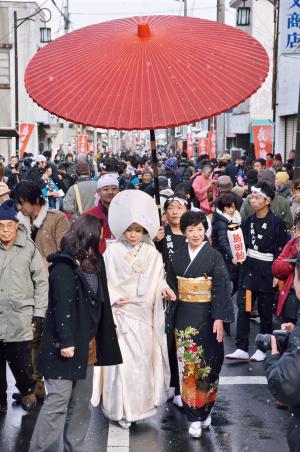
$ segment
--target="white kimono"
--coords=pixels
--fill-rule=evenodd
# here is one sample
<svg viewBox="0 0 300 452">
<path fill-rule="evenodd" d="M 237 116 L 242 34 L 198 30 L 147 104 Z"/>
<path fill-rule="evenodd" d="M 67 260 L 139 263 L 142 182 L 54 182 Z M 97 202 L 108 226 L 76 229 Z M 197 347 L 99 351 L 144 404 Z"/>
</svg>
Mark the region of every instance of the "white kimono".
<svg viewBox="0 0 300 452">
<path fill-rule="evenodd" d="M 134 247 L 130 246 L 126 241 L 119 240 L 109 245 L 104 256 L 105 260 L 109 292 L 124 364 L 101 368 L 102 406 L 104 414 L 110 419 L 118 421 L 124 418 L 130 422 L 144 419 L 154 415 L 157 407 L 167 400 L 170 378 L 164 313 L 161 292 L 167 286 L 163 264 L 161 256 L 152 243 L 145 241 Z M 114 302 L 120 298 L 125 298 L 130 302 L 122 307 L 115 307 Z"/>
</svg>

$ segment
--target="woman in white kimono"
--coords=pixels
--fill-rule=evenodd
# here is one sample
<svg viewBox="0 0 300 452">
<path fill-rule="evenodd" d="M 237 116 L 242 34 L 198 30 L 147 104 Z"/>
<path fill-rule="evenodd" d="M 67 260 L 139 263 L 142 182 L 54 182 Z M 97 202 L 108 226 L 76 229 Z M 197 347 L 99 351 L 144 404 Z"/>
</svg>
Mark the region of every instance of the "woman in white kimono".
<svg viewBox="0 0 300 452">
<path fill-rule="evenodd" d="M 108 418 L 119 422 L 121 427 L 129 429 L 131 422 L 144 419 L 154 415 L 157 407 L 167 401 L 170 378 L 166 334 L 162 299 L 175 300 L 175 295 L 166 282 L 163 262 L 151 239 L 155 236 L 159 226 L 158 213 L 153 199 L 143 192 L 125 191 L 118 194 L 112 202 L 109 212 L 109 223 L 112 233 L 119 239 L 109 245 L 104 256 L 105 260 L 109 292 L 123 360 L 123 364 L 102 369 L 102 410 Z"/>
</svg>

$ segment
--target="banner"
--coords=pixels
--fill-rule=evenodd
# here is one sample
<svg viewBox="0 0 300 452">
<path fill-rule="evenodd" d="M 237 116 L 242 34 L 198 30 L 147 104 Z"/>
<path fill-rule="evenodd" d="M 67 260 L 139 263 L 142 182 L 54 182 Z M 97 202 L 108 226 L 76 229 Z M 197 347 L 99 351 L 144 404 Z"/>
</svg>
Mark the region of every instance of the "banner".
<svg viewBox="0 0 300 452">
<path fill-rule="evenodd" d="M 272 153 L 272 141 L 273 125 L 258 125 L 256 126 L 252 126 L 253 138 L 255 153 L 256 158 L 261 158 L 266 159 L 266 154 Z"/>
<path fill-rule="evenodd" d="M 77 135 L 77 153 L 87 153 L 88 146 L 88 135 Z"/>
<path fill-rule="evenodd" d="M 207 152 L 209 156 L 209 159 L 215 159 L 216 157 L 216 132 L 214 131 L 210 131 L 208 132 L 207 141 Z"/>
<path fill-rule="evenodd" d="M 87 147 L 88 151 L 89 154 L 93 154 L 94 148 L 94 143 L 92 142 L 88 142 L 88 143 Z"/>
<path fill-rule="evenodd" d="M 190 158 L 194 157 L 194 152 L 193 141 L 193 137 L 191 136 L 189 136 L 187 140 L 187 151 L 188 159 L 192 159 Z"/>
<path fill-rule="evenodd" d="M 207 153 L 207 138 L 199 138 L 198 141 L 198 154 L 199 156 Z"/>
<path fill-rule="evenodd" d="M 22 158 L 26 149 L 31 136 L 35 125 L 34 123 L 22 123 L 22 121 L 19 125 L 19 157 Z"/>
</svg>

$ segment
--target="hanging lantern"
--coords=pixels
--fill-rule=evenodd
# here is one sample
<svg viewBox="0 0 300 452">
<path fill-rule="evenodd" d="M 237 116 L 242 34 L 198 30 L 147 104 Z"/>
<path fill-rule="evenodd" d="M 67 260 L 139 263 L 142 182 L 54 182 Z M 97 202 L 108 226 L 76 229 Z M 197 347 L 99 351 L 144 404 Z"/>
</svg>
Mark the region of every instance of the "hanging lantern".
<svg viewBox="0 0 300 452">
<path fill-rule="evenodd" d="M 249 26 L 250 24 L 250 12 L 251 8 L 245 6 L 246 0 L 243 0 L 243 6 L 239 7 L 237 10 L 237 26 Z"/>
</svg>

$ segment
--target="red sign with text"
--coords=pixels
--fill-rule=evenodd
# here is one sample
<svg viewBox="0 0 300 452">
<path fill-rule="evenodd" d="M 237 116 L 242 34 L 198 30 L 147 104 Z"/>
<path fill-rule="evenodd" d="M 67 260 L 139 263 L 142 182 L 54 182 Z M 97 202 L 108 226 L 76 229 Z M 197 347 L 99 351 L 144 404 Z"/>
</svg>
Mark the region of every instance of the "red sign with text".
<svg viewBox="0 0 300 452">
<path fill-rule="evenodd" d="M 207 141 L 207 152 L 209 156 L 209 159 L 213 159 L 216 158 L 216 132 L 214 131 L 210 131 L 208 132 Z"/>
<path fill-rule="evenodd" d="M 192 136 L 189 136 L 187 140 L 187 154 L 189 159 L 193 157 L 194 155 L 193 140 Z"/>
<path fill-rule="evenodd" d="M 207 153 L 207 138 L 199 138 L 198 141 L 198 154 L 199 156 Z"/>
<path fill-rule="evenodd" d="M 257 126 L 253 126 L 252 128 L 255 153 L 256 158 L 262 158 L 266 159 L 266 154 L 271 153 L 272 153 L 272 140 L 273 126 L 271 125 L 259 125 Z"/>
<path fill-rule="evenodd" d="M 20 123 L 19 126 L 19 145 L 20 149 L 19 150 L 19 154 L 20 158 L 22 158 L 26 149 L 31 136 L 34 128 L 36 124 L 28 123 Z"/>
<path fill-rule="evenodd" d="M 77 135 L 77 153 L 87 153 L 88 151 L 88 135 Z"/>
</svg>

